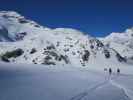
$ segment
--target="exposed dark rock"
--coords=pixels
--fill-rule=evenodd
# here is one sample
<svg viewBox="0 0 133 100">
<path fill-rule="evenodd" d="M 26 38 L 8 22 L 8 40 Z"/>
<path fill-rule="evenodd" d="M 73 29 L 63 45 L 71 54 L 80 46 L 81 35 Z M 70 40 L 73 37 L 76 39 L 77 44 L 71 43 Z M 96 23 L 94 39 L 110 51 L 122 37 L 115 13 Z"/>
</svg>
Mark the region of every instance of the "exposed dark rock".
<svg viewBox="0 0 133 100">
<path fill-rule="evenodd" d="M 60 44 L 59 40 L 56 45 L 58 47 Z"/>
<path fill-rule="evenodd" d="M 109 51 L 105 49 L 104 52 L 104 54 L 106 58 L 110 58 L 110 56 L 111 56 Z"/>
<path fill-rule="evenodd" d="M 28 34 L 25 32 L 21 32 L 23 33 L 17 33 L 15 37 L 16 40 L 23 40 L 23 38 Z"/>
<path fill-rule="evenodd" d="M 65 61 L 66 64 L 70 63 L 69 59 L 67 55 L 63 56 L 65 55 L 60 55 L 60 59 Z"/>
<path fill-rule="evenodd" d="M 2 55 L 1 60 L 5 62 L 10 62 L 10 61 L 7 57 L 3 56 Z"/>
<path fill-rule="evenodd" d="M 40 28 L 39 27 L 41 26 L 37 24 L 33 26 Z"/>
<path fill-rule="evenodd" d="M 47 47 L 48 50 L 55 49 L 55 46 L 52 44 L 48 46 Z"/>
<path fill-rule="evenodd" d="M 97 46 L 98 47 L 103 47 L 104 46 L 102 42 L 98 40 L 96 40 Z"/>
<path fill-rule="evenodd" d="M 9 52 L 7 52 L 3 55 L 2 56 L 9 58 L 14 57 L 15 58 L 22 55 L 24 52 L 22 49 L 17 49 Z"/>
<path fill-rule="evenodd" d="M 1 56 L 1 59 L 6 62 L 9 62 L 9 58 L 15 57 L 13 58 L 15 58 L 22 55 L 24 52 L 22 49 L 16 49 L 16 50 L 8 52 L 7 52 Z"/>
<path fill-rule="evenodd" d="M 73 45 L 70 45 L 70 47 L 73 47 Z"/>
<path fill-rule="evenodd" d="M 51 61 L 49 61 L 53 58 L 49 56 L 47 56 L 44 58 L 44 62 L 41 64 L 50 65 L 56 65 L 55 62 Z"/>
<path fill-rule="evenodd" d="M 45 60 L 49 60 L 53 58 L 49 56 L 47 56 L 46 55 Z"/>
<path fill-rule="evenodd" d="M 32 48 L 30 52 L 30 54 L 32 54 L 38 51 L 34 48 Z"/>
<path fill-rule="evenodd" d="M 117 56 L 118 61 L 122 62 L 126 62 L 127 61 L 126 58 L 122 57 L 119 53 L 116 53 L 116 58 Z"/>
<path fill-rule="evenodd" d="M 74 52 L 71 53 L 74 55 L 76 55 L 76 53 Z"/>
<path fill-rule="evenodd" d="M 89 46 L 91 47 L 89 48 L 94 49 L 94 46 L 92 45 Z"/>
<path fill-rule="evenodd" d="M 57 65 L 53 62 L 49 62 L 45 61 L 41 64 L 48 65 Z"/>
<path fill-rule="evenodd" d="M 29 22 L 24 18 L 20 18 L 18 19 L 19 23 L 24 24 Z"/>
<path fill-rule="evenodd" d="M 82 60 L 84 61 L 88 61 L 89 60 L 90 52 L 88 50 L 84 50 L 84 55 L 83 53 Z"/>
<path fill-rule="evenodd" d="M 68 48 L 63 50 L 66 52 L 70 51 L 69 50 Z"/>
</svg>

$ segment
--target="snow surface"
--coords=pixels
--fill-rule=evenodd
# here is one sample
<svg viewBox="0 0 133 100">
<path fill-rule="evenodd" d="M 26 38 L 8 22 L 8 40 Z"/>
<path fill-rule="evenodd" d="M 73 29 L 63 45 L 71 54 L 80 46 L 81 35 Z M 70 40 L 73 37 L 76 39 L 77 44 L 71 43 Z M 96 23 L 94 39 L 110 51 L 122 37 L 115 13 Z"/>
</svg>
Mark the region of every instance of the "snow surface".
<svg viewBox="0 0 133 100">
<path fill-rule="evenodd" d="M 132 88 L 133 80 L 133 74 L 129 74 L 128 71 L 132 71 L 133 73 L 133 69 L 130 65 L 125 67 L 129 70 L 126 71 L 124 70 L 119 76 L 115 73 L 111 76 L 106 72 L 98 70 L 82 68 L 78 68 L 73 66 L 63 66 L 65 67 L 59 66 L 52 67 L 37 65 L 26 65 L 10 64 L 0 63 L 0 100 L 133 100 L 133 86 Z"/>
</svg>

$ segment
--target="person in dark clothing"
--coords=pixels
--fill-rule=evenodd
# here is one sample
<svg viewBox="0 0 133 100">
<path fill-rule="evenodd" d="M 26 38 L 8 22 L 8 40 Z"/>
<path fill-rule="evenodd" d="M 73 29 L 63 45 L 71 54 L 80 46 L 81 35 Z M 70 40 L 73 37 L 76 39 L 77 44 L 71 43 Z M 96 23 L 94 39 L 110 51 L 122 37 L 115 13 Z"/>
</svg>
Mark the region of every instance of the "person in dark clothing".
<svg viewBox="0 0 133 100">
<path fill-rule="evenodd" d="M 120 69 L 118 68 L 117 70 L 117 74 L 120 74 Z"/>
<path fill-rule="evenodd" d="M 111 76 L 112 72 L 112 69 L 110 67 L 109 69 L 109 73 Z"/>
</svg>

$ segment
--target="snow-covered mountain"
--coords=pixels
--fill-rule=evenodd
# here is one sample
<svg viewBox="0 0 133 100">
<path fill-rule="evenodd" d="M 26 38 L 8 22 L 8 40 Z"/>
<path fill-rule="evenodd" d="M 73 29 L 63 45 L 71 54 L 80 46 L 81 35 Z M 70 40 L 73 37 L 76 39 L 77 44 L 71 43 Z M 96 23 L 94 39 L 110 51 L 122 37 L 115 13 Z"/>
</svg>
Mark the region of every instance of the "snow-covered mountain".
<svg viewBox="0 0 133 100">
<path fill-rule="evenodd" d="M 121 55 L 122 56 L 129 60 L 133 62 L 133 28 L 129 28 L 131 29 L 127 29 L 125 32 L 119 33 L 112 33 L 108 36 L 104 38 L 101 39 L 105 45 L 109 46 L 109 47 L 114 49 L 120 53 Z"/>
<path fill-rule="evenodd" d="M 84 33 L 74 29 L 66 28 L 60 28 L 52 29 L 45 27 L 42 26 L 33 21 L 29 20 L 15 12 L 11 11 L 3 11 L 1 12 L 0 13 L 0 49 L 1 61 L 9 62 L 22 63 L 26 63 L 43 64 L 45 65 L 70 64 L 78 66 L 87 66 L 93 64 L 99 64 L 107 66 L 108 65 L 113 63 L 114 64 L 118 64 L 126 61 L 126 59 L 121 56 L 117 51 L 117 48 L 116 50 L 109 47 L 105 45 L 99 40 Z M 108 37 L 105 39 L 108 40 Z"/>
</svg>

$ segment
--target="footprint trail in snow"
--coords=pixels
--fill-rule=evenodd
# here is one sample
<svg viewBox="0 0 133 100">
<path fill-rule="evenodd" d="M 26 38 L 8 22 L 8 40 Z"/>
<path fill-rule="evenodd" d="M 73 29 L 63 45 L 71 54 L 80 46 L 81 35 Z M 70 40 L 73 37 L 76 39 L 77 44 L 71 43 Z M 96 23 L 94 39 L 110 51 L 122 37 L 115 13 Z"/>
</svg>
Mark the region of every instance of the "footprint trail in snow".
<svg viewBox="0 0 133 100">
<path fill-rule="evenodd" d="M 117 79 L 118 78 L 120 77 L 117 75 L 114 75 L 106 77 L 104 82 L 98 84 L 89 88 L 87 88 L 89 89 L 71 98 L 70 100 L 107 100 L 108 97 L 108 100 L 122 100 L 120 99 L 125 100 L 131 100 L 123 88 L 118 87 L 118 86 L 113 84 L 113 80 Z"/>
</svg>

